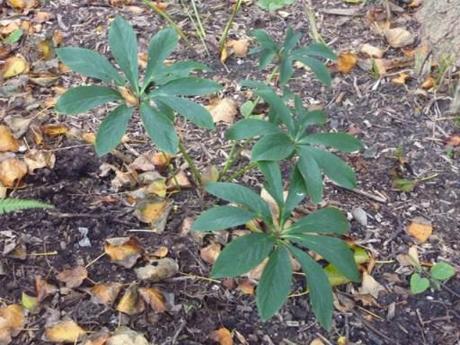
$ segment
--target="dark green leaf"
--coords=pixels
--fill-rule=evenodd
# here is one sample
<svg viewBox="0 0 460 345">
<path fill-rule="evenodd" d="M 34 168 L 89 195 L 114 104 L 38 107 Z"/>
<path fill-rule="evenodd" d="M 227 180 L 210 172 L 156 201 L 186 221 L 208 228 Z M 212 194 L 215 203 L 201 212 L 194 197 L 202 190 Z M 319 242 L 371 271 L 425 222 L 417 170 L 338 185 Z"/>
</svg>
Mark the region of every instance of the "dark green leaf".
<svg viewBox="0 0 460 345">
<path fill-rule="evenodd" d="M 167 96 L 170 95 L 177 96 L 175 95 L 186 96 L 196 96 L 205 95 L 219 91 L 222 88 L 219 84 L 211 80 L 192 77 L 187 77 L 185 78 L 175 79 L 160 87 L 151 94 L 154 95 L 163 95 Z"/>
<path fill-rule="evenodd" d="M 299 158 L 297 166 L 302 175 L 308 193 L 313 203 L 317 204 L 321 202 L 323 195 L 323 183 L 321 171 L 319 166 L 310 151 L 308 147 L 304 147 L 300 146 L 298 150 Z"/>
<path fill-rule="evenodd" d="M 209 69 L 206 65 L 195 61 L 180 61 L 168 66 L 163 66 L 157 70 L 153 76 L 153 80 L 156 85 L 163 85 L 173 80 L 182 78 L 189 77 L 190 73 L 194 71 L 204 71 Z"/>
<path fill-rule="evenodd" d="M 264 49 L 260 52 L 259 57 L 259 68 L 262 69 L 272 62 L 277 53 L 274 51 L 266 49 Z"/>
<path fill-rule="evenodd" d="M 287 31 L 283 45 L 283 48 L 285 52 L 288 52 L 294 48 L 298 43 L 300 39 L 301 35 L 298 33 L 294 32 L 292 28 L 290 26 Z"/>
<path fill-rule="evenodd" d="M 349 230 L 350 226 L 345 215 L 337 208 L 330 207 L 318 210 L 303 218 L 296 222 L 287 232 L 289 234 L 322 233 L 326 233 L 345 234 Z"/>
<path fill-rule="evenodd" d="M 286 134 L 282 133 L 272 134 L 263 136 L 254 146 L 252 150 L 252 159 L 255 161 L 279 161 L 284 159 L 290 156 L 293 152 L 295 147 L 290 137 Z"/>
<path fill-rule="evenodd" d="M 275 125 L 269 122 L 264 120 L 254 119 L 244 119 L 239 121 L 226 131 L 225 135 L 227 139 L 234 140 L 238 140 L 250 138 L 262 135 L 272 134 L 277 133 L 281 133 L 281 130 Z"/>
<path fill-rule="evenodd" d="M 284 57 L 280 62 L 279 67 L 280 65 L 279 74 L 279 79 L 280 85 L 283 85 L 287 83 L 294 73 L 294 70 L 292 66 L 292 60 L 288 57 Z"/>
<path fill-rule="evenodd" d="M 269 161 L 259 161 L 258 164 L 260 169 L 264 175 L 265 179 L 264 187 L 274 199 L 281 210 L 284 205 L 284 201 L 282 180 L 281 171 L 279 166 L 277 162 Z"/>
<path fill-rule="evenodd" d="M 264 321 L 272 317 L 282 306 L 286 301 L 290 292 L 292 283 L 292 268 L 288 250 L 283 246 L 275 249 L 270 256 L 267 264 L 264 269 L 258 286 L 256 292 L 256 302 L 259 313 L 261 317 Z"/>
<path fill-rule="evenodd" d="M 257 233 L 250 233 L 252 234 L 245 235 L 231 241 L 219 255 L 217 260 L 214 265 L 211 273 L 214 278 L 232 277 L 236 277 L 248 272 L 262 262 L 269 255 L 273 248 L 275 242 L 267 234 Z"/>
<path fill-rule="evenodd" d="M 321 110 L 315 110 L 311 111 L 307 111 L 303 114 L 301 115 L 299 119 L 301 124 L 301 127 L 303 130 L 312 125 L 321 125 L 325 123 L 326 123 L 326 117 L 327 119 L 325 112 Z"/>
<path fill-rule="evenodd" d="M 226 206 L 218 206 L 210 209 L 202 213 L 194 222 L 192 226 L 192 231 L 202 231 L 202 232 L 223 230 L 244 224 L 256 217 L 256 214 L 238 207 Z"/>
<path fill-rule="evenodd" d="M 62 62 L 72 70 L 83 75 L 109 83 L 113 81 L 120 85 L 123 85 L 125 81 L 118 73 L 106 57 L 94 51 L 87 49 L 75 47 L 66 47 L 62 48 L 56 49 L 57 56 Z"/>
<path fill-rule="evenodd" d="M 309 148 L 319 166 L 327 176 L 341 186 L 346 188 L 351 189 L 355 188 L 356 184 L 356 177 L 353 169 L 349 167 L 346 163 L 335 155 L 330 153 L 326 151 L 320 150 L 313 148 Z"/>
<path fill-rule="evenodd" d="M 136 35 L 131 25 L 125 20 L 119 16 L 110 24 L 109 35 L 109 45 L 113 56 L 120 67 L 126 76 L 133 89 L 137 92 L 139 90 L 138 71 L 138 48 Z"/>
<path fill-rule="evenodd" d="M 296 49 L 295 53 L 296 55 L 311 56 L 321 57 L 332 60 L 336 60 L 336 58 L 337 58 L 335 54 L 329 47 L 324 44 L 320 43 L 313 43 L 308 46 L 303 48 Z"/>
<path fill-rule="evenodd" d="M 302 138 L 300 142 L 316 145 L 322 145 L 335 148 L 336 149 L 345 152 L 351 152 L 358 151 L 363 147 L 360 141 L 354 137 L 348 134 L 344 133 L 314 133 L 316 134 L 307 135 Z"/>
<path fill-rule="evenodd" d="M 257 213 L 257 215 L 263 217 L 267 222 L 271 223 L 271 216 L 270 209 L 260 196 L 250 189 L 246 187 L 236 184 L 232 183 L 216 182 L 211 182 L 206 185 L 206 191 L 215 196 L 232 203 L 240 204 Z"/>
<path fill-rule="evenodd" d="M 120 142 L 123 136 L 126 131 L 134 109 L 122 104 L 108 114 L 108 116 L 104 119 L 99 128 L 97 133 L 95 146 L 96 148 L 96 153 L 101 156 L 112 151 Z"/>
<path fill-rule="evenodd" d="M 251 36 L 253 36 L 262 47 L 267 50 L 272 50 L 270 51 L 276 52 L 278 49 L 278 47 L 274 40 L 273 40 L 265 30 L 260 29 L 256 29 L 251 32 Z"/>
<path fill-rule="evenodd" d="M 295 166 L 291 174 L 289 186 L 288 195 L 285 202 L 285 206 L 283 216 L 284 220 L 288 218 L 292 212 L 297 206 L 305 197 L 306 193 L 306 188 L 304 183 L 303 178 L 297 166 Z"/>
<path fill-rule="evenodd" d="M 299 234 L 291 235 L 287 232 L 286 237 L 300 244 L 317 253 L 331 263 L 344 275 L 351 280 L 356 282 L 360 282 L 360 275 L 355 263 L 353 256 L 353 252 L 345 242 L 337 238 L 315 235 L 303 235 Z"/>
<path fill-rule="evenodd" d="M 200 105 L 189 100 L 182 98 L 174 96 L 154 96 L 153 99 L 162 103 L 166 105 L 190 121 L 198 126 L 205 128 L 212 129 L 214 128 L 214 123 L 211 115 L 207 109 Z"/>
<path fill-rule="evenodd" d="M 332 81 L 330 73 L 326 66 L 320 61 L 315 58 L 301 55 L 295 55 L 294 59 L 298 60 L 299 61 L 308 66 L 311 70 L 322 83 L 328 86 L 330 86 Z"/>
<path fill-rule="evenodd" d="M 179 140 L 175 131 L 174 125 L 170 118 L 148 104 L 143 102 L 140 107 L 140 113 L 143 124 L 149 136 L 162 152 L 163 151 L 174 154 L 177 152 Z"/>
<path fill-rule="evenodd" d="M 76 114 L 85 112 L 95 107 L 112 101 L 123 100 L 122 96 L 116 91 L 108 87 L 94 86 L 78 86 L 80 87 L 71 88 L 62 95 L 57 102 L 56 109 L 59 112 L 67 114 Z"/>
<path fill-rule="evenodd" d="M 300 264 L 305 275 L 310 297 L 310 302 L 313 311 L 320 324 L 327 330 L 330 330 L 332 322 L 333 308 L 333 296 L 332 289 L 327 276 L 322 267 L 317 263 L 307 254 L 301 250 L 293 246 L 289 247 L 290 252 L 294 255 Z"/>
<path fill-rule="evenodd" d="M 255 94 L 260 97 L 269 104 L 270 108 L 274 115 L 277 120 L 285 124 L 290 131 L 294 130 L 294 125 L 293 118 L 292 114 L 290 110 L 285 104 L 282 99 L 278 96 L 276 94 L 273 90 L 265 86 L 266 87 L 255 89 Z"/>
</svg>

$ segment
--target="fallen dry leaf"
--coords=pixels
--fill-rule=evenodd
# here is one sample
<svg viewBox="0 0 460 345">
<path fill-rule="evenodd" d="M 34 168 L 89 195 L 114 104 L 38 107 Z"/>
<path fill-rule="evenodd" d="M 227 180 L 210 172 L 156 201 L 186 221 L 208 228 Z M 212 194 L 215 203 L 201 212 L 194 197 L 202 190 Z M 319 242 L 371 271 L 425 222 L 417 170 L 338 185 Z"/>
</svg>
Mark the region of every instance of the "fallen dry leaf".
<svg viewBox="0 0 460 345">
<path fill-rule="evenodd" d="M 12 338 L 19 334 L 19 332 L 23 329 L 25 321 L 24 312 L 23 308 L 19 304 L 14 304 L 3 307 L 0 307 L 0 344 L 9 344 L 12 340 Z"/>
<path fill-rule="evenodd" d="M 50 284 L 40 276 L 36 274 L 35 279 L 35 291 L 39 302 L 43 301 L 45 298 L 56 293 L 58 289 L 55 285 Z"/>
<path fill-rule="evenodd" d="M 241 292 L 242 294 L 249 295 L 254 295 L 255 288 L 255 284 L 249 279 L 243 279 L 245 278 L 241 279 L 240 280 L 238 284 L 238 288 Z"/>
<path fill-rule="evenodd" d="M 155 257 L 159 258 L 163 258 L 167 256 L 169 251 L 167 246 L 161 246 L 155 250 L 152 254 Z"/>
<path fill-rule="evenodd" d="M 432 232 L 433 229 L 431 223 L 427 220 L 421 217 L 417 217 L 412 220 L 412 222 L 408 225 L 407 230 L 407 232 L 413 237 L 422 243 L 427 241 Z"/>
<path fill-rule="evenodd" d="M 10 57 L 11 58 L 6 59 L 5 64 L 2 69 L 2 76 L 6 79 L 14 77 L 24 73 L 28 72 L 29 68 L 29 65 L 27 61 L 22 55 L 18 54 L 18 55 Z"/>
<path fill-rule="evenodd" d="M 309 345 L 325 345 L 323 341 L 319 338 L 315 338 Z"/>
<path fill-rule="evenodd" d="M 81 266 L 77 266 L 77 267 L 70 269 L 65 270 L 59 273 L 56 277 L 57 279 L 65 284 L 67 288 L 74 288 L 79 287 L 88 276 L 88 273 L 85 267 Z"/>
<path fill-rule="evenodd" d="M 60 321 L 51 325 L 46 326 L 44 334 L 46 341 L 56 343 L 69 343 L 74 344 L 86 334 L 86 331 L 80 327 L 77 323 L 72 320 L 63 320 L 65 321 Z"/>
<path fill-rule="evenodd" d="M 201 249 L 200 250 L 200 256 L 202 260 L 211 265 L 215 263 L 221 251 L 221 245 L 218 243 L 212 243 L 207 246 Z"/>
<path fill-rule="evenodd" d="M 134 107 L 139 105 L 139 100 L 133 93 L 129 88 L 125 87 L 119 87 L 118 89 L 120 93 L 126 102 L 127 105 L 132 106 Z"/>
<path fill-rule="evenodd" d="M 0 125 L 0 152 L 17 152 L 19 149 L 19 143 L 13 135 L 13 134 L 10 129 L 6 126 L 2 125 Z"/>
<path fill-rule="evenodd" d="M 163 217 L 168 207 L 168 202 L 164 200 L 152 200 L 154 201 L 147 200 L 143 200 L 137 204 L 135 214 L 138 219 L 142 222 L 151 224 L 156 223 L 159 219 Z"/>
<path fill-rule="evenodd" d="M 112 262 L 122 266 L 126 268 L 130 268 L 134 266 L 137 261 L 142 255 L 144 251 L 139 241 L 136 237 L 119 237 L 105 240 L 104 248 L 105 252 L 110 258 Z"/>
<path fill-rule="evenodd" d="M 385 291 L 385 288 L 379 283 L 366 271 L 363 272 L 362 280 L 362 284 L 360 288 L 359 289 L 359 293 L 364 295 L 367 294 L 371 295 L 373 298 L 377 299 L 379 294 L 381 291 Z"/>
<path fill-rule="evenodd" d="M 399 76 L 392 79 L 391 81 L 393 84 L 400 85 L 405 85 L 407 80 L 409 77 L 410 76 L 406 73 L 399 73 Z"/>
<path fill-rule="evenodd" d="M 0 162 L 0 183 L 5 187 L 14 187 L 27 173 L 27 166 L 24 162 L 19 160 L 15 158 L 9 158 Z"/>
<path fill-rule="evenodd" d="M 135 159 L 129 166 L 129 168 L 133 170 L 144 171 L 154 171 L 156 167 L 153 161 L 153 157 L 154 153 L 150 151 L 142 154 Z"/>
<path fill-rule="evenodd" d="M 37 0 L 7 0 L 7 4 L 11 7 L 17 10 L 21 10 L 30 9 L 38 5 Z"/>
<path fill-rule="evenodd" d="M 32 313 L 36 313 L 37 310 L 39 306 L 39 302 L 37 297 L 32 296 L 24 292 L 22 292 L 21 297 L 21 304 L 23 307 L 25 309 Z"/>
<path fill-rule="evenodd" d="M 405 47 L 414 43 L 415 39 L 414 35 L 407 30 L 403 28 L 392 28 L 394 29 L 389 29 L 384 31 L 384 35 L 390 46 L 394 48 L 400 48 Z"/>
<path fill-rule="evenodd" d="M 15 138 L 19 138 L 23 136 L 27 131 L 32 120 L 32 118 L 25 118 L 19 115 L 20 116 L 8 116 L 4 118 L 4 122 L 9 126 L 9 128 L 12 132 Z M 1 138 L 0 141 L 1 143 Z"/>
<path fill-rule="evenodd" d="M 110 306 L 114 303 L 122 287 L 122 283 L 112 282 L 107 283 L 99 283 L 95 285 L 88 290 L 91 296 L 91 301 L 96 304 L 100 304 Z"/>
<path fill-rule="evenodd" d="M 167 188 L 166 181 L 164 178 L 160 178 L 150 183 L 146 188 L 146 193 L 154 195 L 163 198 L 165 197 L 167 193 Z"/>
<path fill-rule="evenodd" d="M 421 85 L 421 88 L 425 90 L 428 90 L 432 88 L 436 85 L 436 81 L 435 80 L 432 76 L 428 76 L 423 82 Z"/>
<path fill-rule="evenodd" d="M 56 158 L 53 152 L 47 151 L 39 151 L 35 149 L 32 149 L 24 155 L 24 161 L 28 168 L 29 173 L 33 173 L 37 169 L 45 168 L 46 167 L 52 169 L 54 166 Z"/>
<path fill-rule="evenodd" d="M 46 39 L 37 43 L 37 49 L 39 54 L 43 60 L 49 60 L 53 57 L 54 53 L 54 45 L 52 39 Z"/>
<path fill-rule="evenodd" d="M 361 52 L 362 53 L 367 55 L 370 57 L 378 58 L 382 58 L 384 53 L 382 49 L 371 45 L 366 43 L 365 45 L 364 43 L 360 50 Z"/>
<path fill-rule="evenodd" d="M 152 161 L 156 168 L 161 169 L 163 169 L 167 167 L 170 163 L 173 157 L 173 156 L 167 153 L 161 152 L 155 152 L 152 157 Z"/>
<path fill-rule="evenodd" d="M 233 341 L 231 332 L 226 328 L 223 327 L 219 329 L 214 331 L 210 334 L 210 338 L 215 341 L 219 343 L 221 345 L 233 345 Z"/>
<path fill-rule="evenodd" d="M 235 101 L 228 97 L 220 99 L 215 98 L 207 107 L 210 112 L 213 119 L 215 123 L 220 122 L 228 123 L 230 124 L 234 122 L 235 118 L 238 113 L 238 107 Z"/>
<path fill-rule="evenodd" d="M 156 312 L 161 313 L 166 311 L 166 307 L 164 295 L 161 292 L 161 291 L 155 288 L 139 288 L 139 293 L 140 295 L 143 299 L 145 303 L 149 305 L 152 309 L 152 310 Z"/>
<path fill-rule="evenodd" d="M 145 338 L 142 334 L 136 332 L 126 327 L 120 327 L 113 336 L 108 339 L 106 345 L 151 345 Z"/>
<path fill-rule="evenodd" d="M 231 40 L 227 41 L 226 46 L 228 50 L 229 48 L 229 55 L 234 55 L 238 57 L 246 57 L 248 53 L 249 45 L 249 40 L 247 39 L 240 39 L 236 40 Z"/>
<path fill-rule="evenodd" d="M 412 2 L 410 2 L 409 7 L 411 8 L 415 8 L 421 6 L 423 2 L 423 0 L 412 0 Z"/>
<path fill-rule="evenodd" d="M 201 182 L 205 185 L 210 182 L 217 182 L 220 174 L 218 168 L 214 165 L 211 165 L 207 166 L 201 176 Z"/>
<path fill-rule="evenodd" d="M 138 278 L 142 280 L 148 280 L 153 282 L 157 282 L 172 277 L 177 273 L 179 269 L 178 265 L 176 261 L 170 258 L 162 258 L 157 260 L 153 260 L 148 264 L 142 267 L 135 269 L 135 272 Z"/>
<path fill-rule="evenodd" d="M 85 340 L 82 345 L 106 345 L 106 343 L 110 336 L 108 329 L 103 328 L 102 330 L 98 331 L 95 333 L 89 335 Z"/>
<path fill-rule="evenodd" d="M 121 298 L 116 308 L 116 310 L 129 315 L 134 315 L 143 312 L 145 309 L 145 305 L 139 294 L 138 288 L 136 285 L 132 285 L 128 287 L 124 294 Z"/>
<path fill-rule="evenodd" d="M 452 135 L 447 139 L 446 144 L 447 145 L 453 147 L 460 146 L 460 135 Z"/>
<path fill-rule="evenodd" d="M 41 127 L 42 132 L 46 135 L 51 137 L 55 137 L 67 134 L 69 132 L 69 128 L 66 125 L 62 124 L 49 124 Z"/>
<path fill-rule="evenodd" d="M 356 65 L 358 61 L 356 54 L 349 52 L 341 52 L 338 57 L 337 59 L 336 66 L 338 71 L 342 73 L 350 73 Z"/>
<path fill-rule="evenodd" d="M 170 178 L 167 182 L 167 188 L 168 190 L 187 189 L 192 187 L 192 185 L 189 179 L 186 174 L 183 170 L 180 170 L 177 174 Z"/>
</svg>

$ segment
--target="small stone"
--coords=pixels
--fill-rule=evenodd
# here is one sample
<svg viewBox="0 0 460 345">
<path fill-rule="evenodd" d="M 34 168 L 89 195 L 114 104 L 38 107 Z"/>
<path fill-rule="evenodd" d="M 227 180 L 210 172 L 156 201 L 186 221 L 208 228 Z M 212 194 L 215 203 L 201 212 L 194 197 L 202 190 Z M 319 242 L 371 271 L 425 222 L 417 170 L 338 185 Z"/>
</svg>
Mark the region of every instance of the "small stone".
<svg viewBox="0 0 460 345">
<path fill-rule="evenodd" d="M 354 207 L 352 211 L 353 218 L 360 224 L 366 227 L 367 227 L 368 221 L 367 213 L 360 207 Z"/>
</svg>

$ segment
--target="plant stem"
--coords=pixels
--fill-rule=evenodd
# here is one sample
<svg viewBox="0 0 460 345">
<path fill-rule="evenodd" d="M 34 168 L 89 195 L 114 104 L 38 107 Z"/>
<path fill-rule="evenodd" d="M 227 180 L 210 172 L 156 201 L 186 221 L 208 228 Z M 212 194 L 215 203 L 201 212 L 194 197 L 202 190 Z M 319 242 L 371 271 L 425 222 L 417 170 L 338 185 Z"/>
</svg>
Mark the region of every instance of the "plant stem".
<svg viewBox="0 0 460 345">
<path fill-rule="evenodd" d="M 176 30 L 177 34 L 188 44 L 190 44 L 189 40 L 188 39 L 185 34 L 174 21 L 170 15 L 165 11 L 160 9 L 154 4 L 153 5 L 152 1 L 146 0 L 142 0 L 144 4 L 151 8 L 153 10 L 159 15 Z"/>
<path fill-rule="evenodd" d="M 234 7 L 231 15 L 225 27 L 222 35 L 219 42 L 219 51 L 221 54 L 225 46 L 229 32 L 230 29 L 240 8 L 243 1 L 241 0 L 237 0 L 237 2 Z"/>
<path fill-rule="evenodd" d="M 179 141 L 179 149 L 188 165 L 191 171 L 192 175 L 194 181 L 197 186 L 201 186 L 202 182 L 201 181 L 201 175 L 193 161 L 189 154 L 188 154 L 184 145 L 182 141 Z"/>
<path fill-rule="evenodd" d="M 230 181 L 238 178 L 243 175 L 247 172 L 251 170 L 257 166 L 257 162 L 250 162 L 235 172 L 229 177 L 224 179 L 224 181 Z"/>
<path fill-rule="evenodd" d="M 198 12 L 194 0 L 192 0 L 192 2 L 194 10 L 194 14 L 196 19 L 192 16 L 188 8 L 183 1 L 180 1 L 184 10 L 192 23 L 196 31 L 197 35 L 200 39 L 207 55 L 210 56 L 210 53 L 205 40 L 206 34 L 203 27 L 201 23 L 201 20 Z"/>
</svg>

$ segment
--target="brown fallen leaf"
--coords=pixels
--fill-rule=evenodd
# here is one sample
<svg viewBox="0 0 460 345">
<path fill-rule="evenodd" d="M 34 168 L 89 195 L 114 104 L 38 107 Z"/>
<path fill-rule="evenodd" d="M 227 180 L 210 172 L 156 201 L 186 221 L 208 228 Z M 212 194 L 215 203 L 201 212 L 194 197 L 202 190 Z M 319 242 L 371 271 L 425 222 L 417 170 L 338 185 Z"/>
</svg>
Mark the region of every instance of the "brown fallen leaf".
<svg viewBox="0 0 460 345">
<path fill-rule="evenodd" d="M 179 267 L 176 261 L 170 258 L 162 258 L 157 260 L 153 260 L 148 264 L 142 267 L 136 268 L 135 272 L 138 278 L 142 280 L 148 280 L 154 282 L 158 282 L 163 280 L 169 278 L 173 277 L 178 271 Z"/>
<path fill-rule="evenodd" d="M 152 309 L 152 310 L 156 312 L 161 313 L 166 311 L 166 307 L 164 295 L 161 292 L 161 291 L 155 288 L 139 288 L 139 293 L 140 295 L 143 299 L 145 303 L 149 305 Z"/>
<path fill-rule="evenodd" d="M 455 147 L 460 146 L 460 135 L 452 135 L 447 139 L 446 144 L 447 145 L 453 147 Z"/>
<path fill-rule="evenodd" d="M 321 338 L 316 338 L 308 345 L 325 345 L 323 341 L 322 342 Z"/>
<path fill-rule="evenodd" d="M 384 31 L 384 35 L 390 46 L 394 48 L 400 48 L 405 47 L 414 43 L 415 39 L 414 35 L 407 30 L 403 28 L 392 28 L 394 29 L 389 29 Z"/>
<path fill-rule="evenodd" d="M 200 256 L 202 260 L 211 265 L 215 263 L 221 251 L 221 245 L 218 243 L 212 243 L 207 246 L 203 248 L 200 249 Z"/>
<path fill-rule="evenodd" d="M 31 174 L 37 169 L 45 168 L 46 167 L 52 169 L 54 166 L 56 158 L 53 152 L 47 151 L 41 151 L 34 149 L 32 149 L 24 155 L 24 161 L 28 168 L 29 173 Z"/>
<path fill-rule="evenodd" d="M 408 6 L 411 8 L 415 8 L 421 6 L 423 4 L 423 0 L 412 0 Z"/>
<path fill-rule="evenodd" d="M 67 288 L 74 288 L 79 287 L 88 276 L 88 273 L 85 267 L 81 266 L 77 266 L 77 267 L 70 269 L 65 270 L 59 273 L 56 277 L 57 279 L 65 284 Z"/>
<path fill-rule="evenodd" d="M 255 289 L 255 284 L 249 279 L 244 278 L 239 280 L 238 287 L 242 294 L 249 295 L 254 295 Z"/>
<path fill-rule="evenodd" d="M 116 310 L 129 315 L 134 315 L 143 312 L 145 309 L 145 305 L 143 301 L 140 297 L 137 285 L 132 285 L 127 288 L 124 294 L 121 298 L 116 308 Z"/>
<path fill-rule="evenodd" d="M 356 65 L 358 61 L 357 55 L 351 52 L 341 52 L 338 57 L 336 63 L 337 70 L 342 73 L 350 73 Z"/>
<path fill-rule="evenodd" d="M 149 184 L 146 188 L 146 192 L 155 196 L 162 198 L 166 197 L 167 191 L 166 179 L 162 178 L 159 178 Z"/>
<path fill-rule="evenodd" d="M 364 295 L 368 294 L 372 296 L 373 298 L 377 299 L 381 291 L 385 291 L 385 288 L 379 283 L 366 271 L 363 272 L 361 288 L 360 286 L 359 290 L 359 293 Z"/>
<path fill-rule="evenodd" d="M 8 0 L 6 1 L 9 6 L 17 10 L 23 10 L 30 9 L 37 6 L 38 5 L 37 0 Z"/>
<path fill-rule="evenodd" d="M 142 154 L 137 157 L 129 166 L 130 169 L 140 171 L 152 171 L 157 170 L 153 161 L 153 157 L 154 153 L 151 151 Z"/>
<path fill-rule="evenodd" d="M 168 190 L 187 189 L 192 187 L 192 184 L 186 174 L 183 170 L 180 170 L 177 174 L 170 178 L 167 182 L 167 188 Z"/>
<path fill-rule="evenodd" d="M 392 79 L 391 80 L 392 83 L 398 85 L 405 85 L 407 80 L 408 80 L 409 76 L 407 73 L 399 73 L 398 77 L 396 77 Z"/>
<path fill-rule="evenodd" d="M 221 345 L 233 345 L 233 341 L 231 332 L 226 328 L 223 327 L 219 329 L 214 331 L 210 334 L 210 338 L 215 341 L 219 343 Z"/>
<path fill-rule="evenodd" d="M 233 40 L 234 39 L 227 41 L 226 46 L 228 50 L 229 48 L 229 55 L 234 55 L 238 57 L 246 57 L 248 53 L 249 47 L 249 39 L 243 39 Z"/>
<path fill-rule="evenodd" d="M 123 285 L 121 283 L 113 282 L 107 283 L 100 283 L 96 284 L 88 290 L 91 296 L 91 301 L 96 304 L 100 304 L 110 306 L 114 303 Z"/>
<path fill-rule="evenodd" d="M 56 293 L 58 289 L 55 285 L 50 284 L 40 276 L 36 274 L 35 279 L 35 291 L 39 302 L 43 301 L 45 298 Z"/>
<path fill-rule="evenodd" d="M 159 258 L 163 258 L 167 256 L 169 251 L 167 246 L 161 246 L 155 250 L 152 254 L 155 257 Z"/>
<path fill-rule="evenodd" d="M 41 127 L 42 132 L 46 135 L 50 137 L 55 137 L 67 134 L 69 132 L 69 128 L 66 125 L 62 124 L 49 124 Z"/>
<path fill-rule="evenodd" d="M 170 163 L 173 157 L 172 155 L 164 152 L 155 152 L 152 157 L 152 161 L 155 167 L 159 169 L 165 169 Z"/>
<path fill-rule="evenodd" d="M 0 344 L 9 344 L 12 340 L 12 338 L 18 335 L 20 331 L 24 328 L 25 320 L 24 311 L 22 307 L 18 304 L 8 305 L 9 306 L 0 307 Z"/>
<path fill-rule="evenodd" d="M 18 54 L 18 55 L 10 57 L 11 58 L 6 59 L 5 63 L 2 69 L 2 73 L 3 78 L 7 79 L 10 78 L 26 73 L 29 71 L 29 64 L 26 59 L 22 55 Z"/>
<path fill-rule="evenodd" d="M 366 43 L 365 45 L 364 43 L 360 50 L 361 52 L 362 53 L 374 58 L 382 58 L 384 53 L 382 49 L 371 45 Z"/>
<path fill-rule="evenodd" d="M 120 93 L 126 102 L 127 105 L 135 107 L 139 105 L 139 98 L 137 98 L 129 88 L 125 87 L 119 87 L 118 89 Z"/>
<path fill-rule="evenodd" d="M 43 60 L 50 60 L 54 55 L 54 45 L 52 39 L 46 39 L 37 43 L 37 50 L 39 54 Z"/>
<path fill-rule="evenodd" d="M 139 241 L 136 237 L 119 237 L 105 240 L 104 248 L 105 252 L 110 258 L 112 262 L 122 266 L 126 268 L 132 268 L 140 257 L 141 257 L 144 251 Z"/>
<path fill-rule="evenodd" d="M 427 220 L 422 217 L 417 217 L 412 220 L 412 221 L 408 226 L 407 228 L 407 232 L 421 243 L 426 242 L 432 233 L 433 228 L 431 222 Z"/>
<path fill-rule="evenodd" d="M 142 334 L 136 332 L 126 327 L 121 327 L 116 330 L 114 335 L 107 340 L 107 345 L 151 345 L 145 338 Z"/>
<path fill-rule="evenodd" d="M 82 344 L 83 345 L 106 345 L 106 343 L 110 336 L 108 329 L 104 328 L 102 330 L 98 331 L 95 333 L 91 334 L 86 338 Z"/>
<path fill-rule="evenodd" d="M 8 116 L 4 118 L 4 122 L 7 124 L 12 133 L 15 138 L 19 138 L 23 136 L 28 131 L 30 123 L 32 122 L 33 118 L 25 118 L 19 115 L 17 116 Z M 0 141 L 1 143 L 1 138 Z"/>
<path fill-rule="evenodd" d="M 56 343 L 67 343 L 74 344 L 83 337 L 87 332 L 79 326 L 75 321 L 71 320 L 65 320 L 46 326 L 44 336 L 46 341 Z"/>
<path fill-rule="evenodd" d="M 436 85 L 436 81 L 435 80 L 432 76 L 428 76 L 423 82 L 421 85 L 421 88 L 425 90 L 428 90 L 432 88 Z"/>
<path fill-rule="evenodd" d="M 14 187 L 27 173 L 27 165 L 22 161 L 18 159 L 14 158 L 9 158 L 0 162 L 0 183 L 5 187 Z"/>
<path fill-rule="evenodd" d="M 10 129 L 6 126 L 2 125 L 0 125 L 0 152 L 17 152 L 19 149 L 19 143 L 13 135 L 13 134 Z"/>
<path fill-rule="evenodd" d="M 207 107 L 215 123 L 220 122 L 228 123 L 230 124 L 234 122 L 235 118 L 238 113 L 238 107 L 236 103 L 233 99 L 228 97 L 220 99 L 218 98 L 213 99 Z"/>
</svg>

